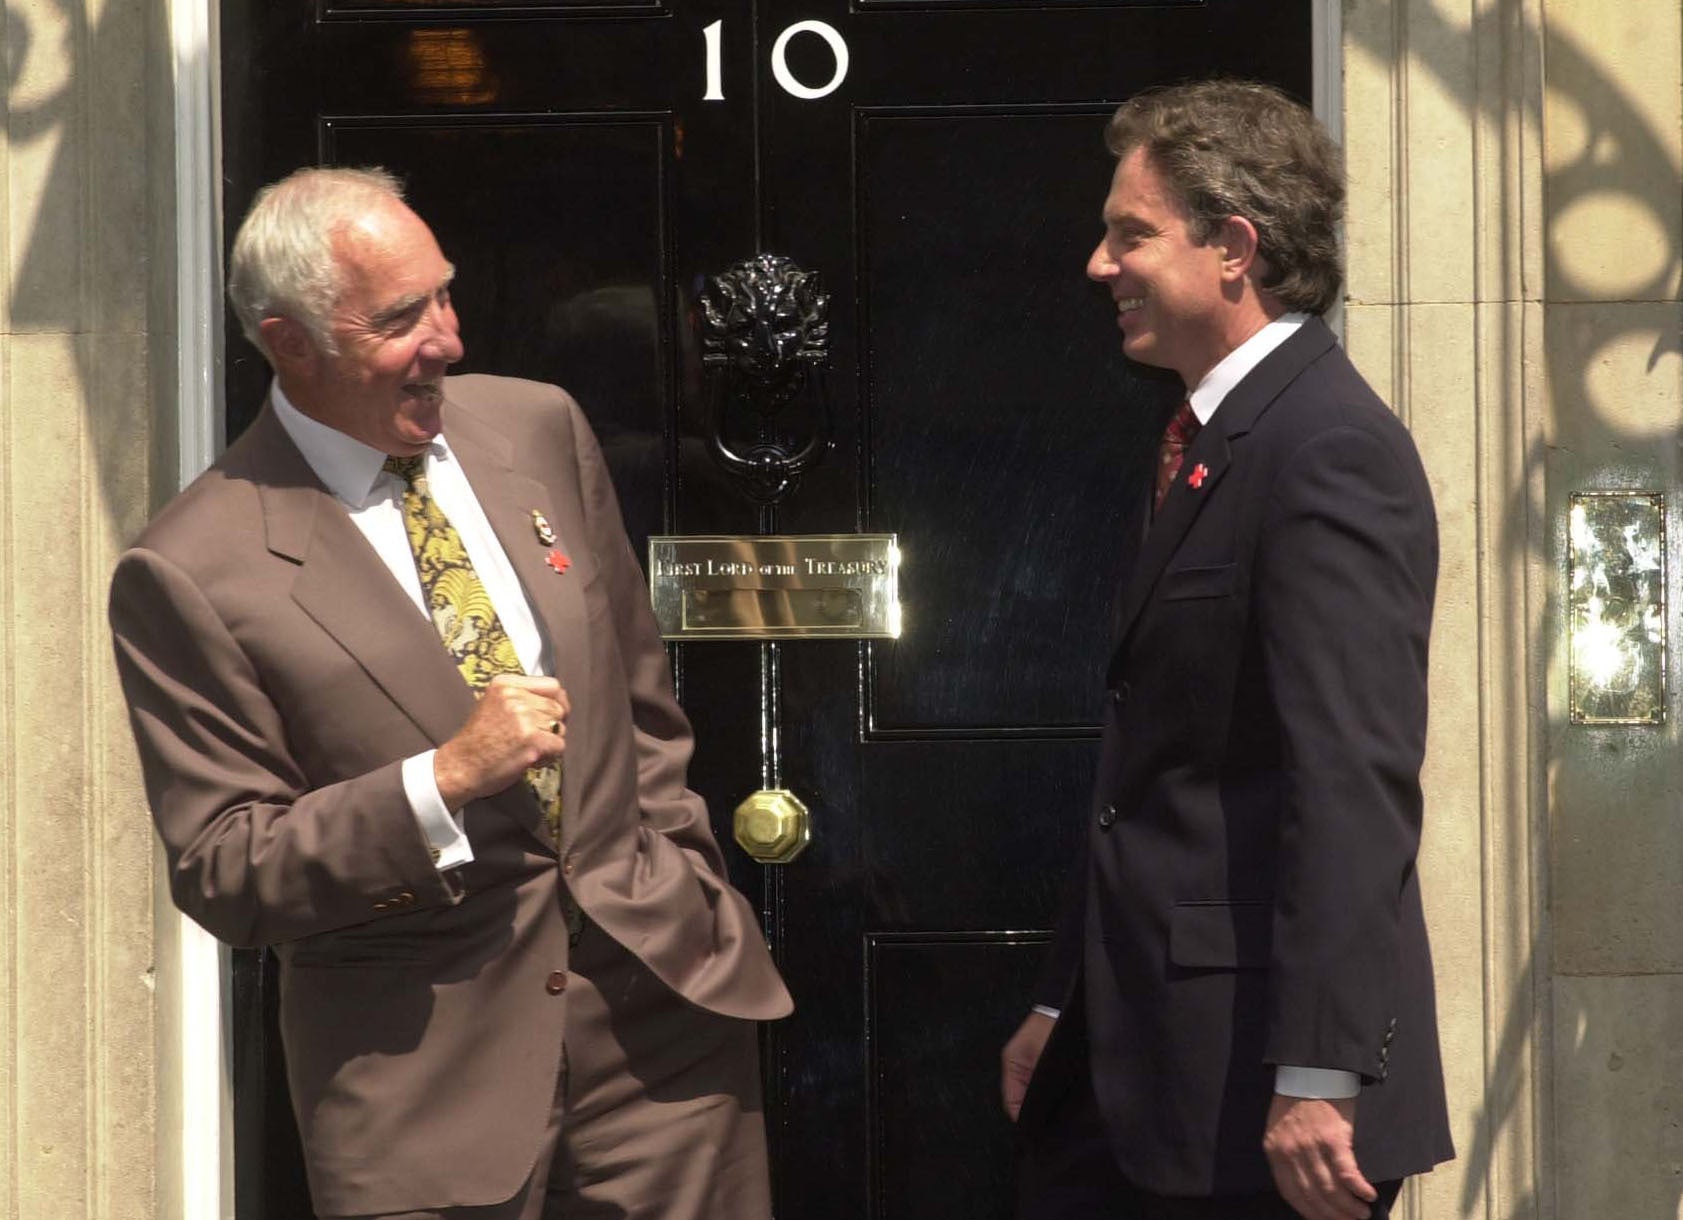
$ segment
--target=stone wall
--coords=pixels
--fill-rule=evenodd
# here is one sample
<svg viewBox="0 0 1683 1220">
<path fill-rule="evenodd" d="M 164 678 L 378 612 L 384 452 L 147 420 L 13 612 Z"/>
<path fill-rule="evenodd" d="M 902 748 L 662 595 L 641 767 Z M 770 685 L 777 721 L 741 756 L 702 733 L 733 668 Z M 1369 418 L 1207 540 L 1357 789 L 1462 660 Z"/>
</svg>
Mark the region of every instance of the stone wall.
<svg viewBox="0 0 1683 1220">
<path fill-rule="evenodd" d="M 145 520 L 155 487 L 156 359 L 173 359 L 154 293 L 154 175 L 170 176 L 167 142 L 160 158 L 153 124 L 160 88 L 167 108 L 162 4 L 132 0 L 8 0 L 0 29 L 9 74 L 0 157 L 0 232 L 4 285 L 0 298 L 0 734 L 0 1133 L 0 1208 L 6 1216 L 146 1220 L 153 1216 L 156 1094 L 153 841 L 113 669 L 104 617 L 105 586 L 117 549 Z"/>
<path fill-rule="evenodd" d="M 1417 1217 L 1677 1220 L 1683 1195 L 1683 1059 L 1676 1032 L 1683 1027 L 1683 771 L 1677 724 L 1680 415 L 1683 399 L 1683 16 L 1674 0 L 1345 0 L 1345 111 L 1351 175 L 1349 348 L 1413 428 L 1433 479 L 1445 552 L 1434 648 L 1428 827 L 1423 869 L 1437 952 L 1443 1027 L 1460 1160 L 1412 1190 L 1407 1211 Z M 1574 726 L 1568 719 L 1565 521 L 1571 493 L 1599 488 L 1665 491 L 1672 559 L 1669 724 L 1643 728 Z"/>
<path fill-rule="evenodd" d="M 1538 1184 L 1539 1020 L 1534 953 L 1543 924 L 1538 863 L 1541 817 L 1533 756 L 1544 727 L 1533 711 L 1544 619 L 1538 588 L 1544 573 L 1534 506 L 1537 440 L 1542 425 L 1539 113 L 1542 90 L 1539 5 L 1523 0 L 1345 0 L 1345 139 L 1350 177 L 1347 344 L 1358 365 L 1411 427 L 1428 470 L 1438 511 L 1442 552 L 1432 659 L 1426 826 L 1421 868 L 1439 985 L 1440 1023 L 1458 1159 L 1410 1188 L 1403 1211 L 1408 1217 L 1530 1217 L 1543 1213 Z"/>
<path fill-rule="evenodd" d="M 1600 1216 L 1671 1220 L 1683 1213 L 1683 811 L 1683 751 L 1680 747 L 1680 553 L 1683 495 L 1683 18 L 1678 4 L 1661 0 L 1618 5 L 1594 0 L 1546 0 L 1544 141 L 1544 366 L 1549 382 L 1543 451 L 1551 623 L 1546 691 L 1551 938 L 1549 989 L 1554 1097 L 1552 1143 L 1548 1150 L 1561 1220 Z M 1566 633 L 1557 611 L 1565 595 L 1565 520 L 1571 494 L 1600 488 L 1665 492 L 1670 556 L 1670 649 L 1667 724 L 1640 728 L 1573 725 L 1568 718 Z"/>
</svg>

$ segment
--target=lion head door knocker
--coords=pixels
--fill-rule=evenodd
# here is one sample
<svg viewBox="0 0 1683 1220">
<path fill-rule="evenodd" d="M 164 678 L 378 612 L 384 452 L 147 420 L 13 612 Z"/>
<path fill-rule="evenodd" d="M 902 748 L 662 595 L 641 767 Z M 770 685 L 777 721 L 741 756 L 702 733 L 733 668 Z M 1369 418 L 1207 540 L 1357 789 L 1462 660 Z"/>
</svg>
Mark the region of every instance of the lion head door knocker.
<svg viewBox="0 0 1683 1220">
<path fill-rule="evenodd" d="M 713 451 L 724 469 L 741 483 L 749 496 L 762 505 L 774 505 L 791 492 L 829 447 L 832 428 L 831 406 L 822 373 L 828 357 L 828 294 L 821 290 L 819 277 L 783 255 L 759 254 L 707 279 L 699 298 L 704 374 L 708 383 Z M 780 415 L 810 388 L 818 399 L 818 408 L 803 442 Z M 754 428 L 754 442 L 742 445 L 726 436 L 733 408 L 746 406 Z"/>
</svg>

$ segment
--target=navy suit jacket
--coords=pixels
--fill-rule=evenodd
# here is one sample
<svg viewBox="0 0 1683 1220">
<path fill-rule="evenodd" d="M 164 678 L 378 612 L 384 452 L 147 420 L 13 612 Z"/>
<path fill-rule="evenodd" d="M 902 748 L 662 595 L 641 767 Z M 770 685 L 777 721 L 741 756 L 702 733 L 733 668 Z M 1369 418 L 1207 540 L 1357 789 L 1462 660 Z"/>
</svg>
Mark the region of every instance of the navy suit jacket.
<svg viewBox="0 0 1683 1220">
<path fill-rule="evenodd" d="M 1321 320 L 1312 318 L 1238 384 L 1194 440 L 1159 512 L 1125 557 L 1100 756 L 1085 848 L 1036 999 L 1056 1007 L 1085 1002 L 1088 1056 L 1080 1063 L 1061 1020 L 1026 1098 L 1022 1122 L 1030 1132 L 1069 1073 L 1087 1068 L 1122 1171 L 1137 1185 L 1162 1194 L 1199 1195 L 1268 1188 L 1272 1180 L 1260 1146 L 1277 1064 L 1350 1070 L 1363 1080 L 1356 1121 L 1356 1158 L 1370 1181 L 1418 1173 L 1451 1156 L 1436 1029 L 1431 963 L 1416 873 L 1427 709 L 1427 652 L 1437 566 L 1436 526 L 1430 491 L 1410 435 L 1359 376 Z"/>
</svg>

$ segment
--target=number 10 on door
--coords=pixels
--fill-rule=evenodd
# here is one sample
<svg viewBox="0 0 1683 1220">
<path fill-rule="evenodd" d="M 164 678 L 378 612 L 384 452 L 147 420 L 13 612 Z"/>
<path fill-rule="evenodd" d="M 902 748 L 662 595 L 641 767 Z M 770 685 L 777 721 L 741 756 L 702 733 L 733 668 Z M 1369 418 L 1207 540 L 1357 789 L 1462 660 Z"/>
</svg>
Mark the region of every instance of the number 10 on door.
<svg viewBox="0 0 1683 1220">
<path fill-rule="evenodd" d="M 770 58 L 773 77 L 781 88 L 792 96 L 807 100 L 818 100 L 834 92 L 844 82 L 849 66 L 848 47 L 840 32 L 827 23 L 816 20 L 802 20 L 783 29 L 774 42 Z M 793 38 L 803 34 L 816 35 L 828 45 L 834 60 L 834 69 L 828 81 L 818 85 L 810 85 L 796 78 L 787 63 L 787 49 Z M 723 19 L 719 19 L 704 28 L 706 79 L 705 101 L 724 101 L 722 74 Z"/>
</svg>

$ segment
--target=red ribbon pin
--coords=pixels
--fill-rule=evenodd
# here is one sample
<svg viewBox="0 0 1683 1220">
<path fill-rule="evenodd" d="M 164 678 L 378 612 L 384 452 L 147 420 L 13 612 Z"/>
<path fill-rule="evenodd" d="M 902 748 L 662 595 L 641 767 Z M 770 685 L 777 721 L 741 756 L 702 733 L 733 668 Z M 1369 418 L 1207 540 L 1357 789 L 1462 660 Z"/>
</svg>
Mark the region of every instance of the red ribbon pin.
<svg viewBox="0 0 1683 1220">
<path fill-rule="evenodd" d="M 1200 489 L 1209 472 L 1206 465 L 1198 463 L 1188 477 L 1187 481 L 1189 486 L 1195 490 Z"/>
<path fill-rule="evenodd" d="M 546 557 L 546 563 L 558 574 L 564 574 L 571 565 L 570 559 L 559 549 L 551 549 Z"/>
</svg>

